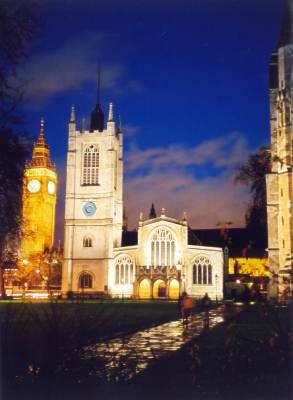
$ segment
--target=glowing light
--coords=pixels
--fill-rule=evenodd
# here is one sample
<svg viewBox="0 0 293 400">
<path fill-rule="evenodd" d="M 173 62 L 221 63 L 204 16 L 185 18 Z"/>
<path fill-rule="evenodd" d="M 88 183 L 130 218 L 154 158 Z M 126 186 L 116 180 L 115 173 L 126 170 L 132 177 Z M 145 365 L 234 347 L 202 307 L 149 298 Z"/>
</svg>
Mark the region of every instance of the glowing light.
<svg viewBox="0 0 293 400">
<path fill-rule="evenodd" d="M 42 292 L 35 292 L 29 293 L 31 292 L 26 292 L 25 295 L 25 297 L 37 298 L 41 299 L 41 298 L 45 299 L 49 296 L 47 292 L 46 293 Z"/>
<path fill-rule="evenodd" d="M 238 278 L 236 281 L 237 284 L 240 284 L 241 282 Z"/>
</svg>

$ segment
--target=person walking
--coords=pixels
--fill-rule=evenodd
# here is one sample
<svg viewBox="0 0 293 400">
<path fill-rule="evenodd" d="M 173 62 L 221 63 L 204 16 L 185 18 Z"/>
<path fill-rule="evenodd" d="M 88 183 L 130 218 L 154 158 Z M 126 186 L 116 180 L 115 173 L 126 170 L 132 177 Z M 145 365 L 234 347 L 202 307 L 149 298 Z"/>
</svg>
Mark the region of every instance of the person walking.
<svg viewBox="0 0 293 400">
<path fill-rule="evenodd" d="M 211 300 L 209 297 L 207 293 L 206 292 L 202 300 L 202 309 L 204 312 L 203 320 L 204 324 L 203 324 L 205 329 L 208 329 L 209 327 L 209 311 L 211 304 Z"/>
<path fill-rule="evenodd" d="M 183 324 L 187 326 L 188 325 L 189 317 L 191 314 L 192 306 L 193 308 L 192 299 L 186 294 L 188 293 L 184 292 L 182 294 L 182 304 L 181 308 L 182 312 Z"/>
</svg>

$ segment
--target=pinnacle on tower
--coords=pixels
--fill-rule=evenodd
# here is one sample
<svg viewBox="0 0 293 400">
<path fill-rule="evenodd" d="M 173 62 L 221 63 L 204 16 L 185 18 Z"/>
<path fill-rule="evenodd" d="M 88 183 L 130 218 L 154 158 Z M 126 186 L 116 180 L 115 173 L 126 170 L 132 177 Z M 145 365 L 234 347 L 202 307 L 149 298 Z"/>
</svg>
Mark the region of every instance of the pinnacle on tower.
<svg viewBox="0 0 293 400">
<path fill-rule="evenodd" d="M 82 132 L 85 132 L 86 130 L 86 117 L 84 117 L 86 116 L 82 117 Z"/>
<path fill-rule="evenodd" d="M 55 170 L 55 168 L 52 163 L 50 157 L 50 152 L 48 144 L 46 143 L 45 134 L 45 127 L 44 118 L 41 118 L 40 125 L 40 130 L 38 138 L 34 146 L 32 158 L 31 162 L 26 165 L 29 167 L 44 167 L 49 168 L 53 170 Z"/>
<path fill-rule="evenodd" d="M 117 134 L 122 133 L 122 132 L 121 117 L 119 113 L 118 117 L 118 121 Z"/>
<path fill-rule="evenodd" d="M 72 105 L 71 110 L 70 119 L 70 123 L 75 123 L 75 109 L 74 105 Z"/>
<path fill-rule="evenodd" d="M 114 120 L 113 110 L 113 106 L 112 102 L 110 102 L 109 107 L 108 122 L 113 122 Z"/>
<path fill-rule="evenodd" d="M 154 205 L 152 202 L 151 208 L 149 214 L 149 219 L 152 219 L 157 217 Z"/>
<path fill-rule="evenodd" d="M 40 129 L 39 136 L 36 143 L 35 144 L 35 148 L 37 147 L 44 148 L 48 148 L 48 145 L 46 144 L 45 135 L 45 130 L 44 125 L 45 125 L 43 116 L 40 121 Z"/>
</svg>

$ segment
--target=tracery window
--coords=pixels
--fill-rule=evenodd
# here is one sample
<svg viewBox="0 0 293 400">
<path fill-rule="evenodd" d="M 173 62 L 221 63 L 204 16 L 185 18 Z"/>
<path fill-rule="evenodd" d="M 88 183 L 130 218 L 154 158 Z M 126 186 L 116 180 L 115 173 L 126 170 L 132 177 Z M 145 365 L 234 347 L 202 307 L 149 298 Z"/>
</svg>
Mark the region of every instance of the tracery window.
<svg viewBox="0 0 293 400">
<path fill-rule="evenodd" d="M 209 258 L 203 255 L 199 255 L 201 256 L 196 257 L 193 264 L 193 284 L 199 284 L 208 285 L 212 284 L 212 266 L 210 261 Z"/>
<path fill-rule="evenodd" d="M 79 288 L 83 289 L 87 289 L 92 288 L 92 285 L 93 281 L 92 276 L 88 273 L 82 273 L 79 278 Z"/>
<path fill-rule="evenodd" d="M 134 264 L 130 257 L 125 255 L 123 255 L 118 258 L 116 262 L 115 269 L 115 284 L 132 284 L 134 280 Z"/>
<path fill-rule="evenodd" d="M 152 235 L 150 243 L 151 257 L 151 265 L 156 267 L 157 266 L 175 266 L 175 242 L 174 235 L 170 231 L 165 228 L 160 228 Z"/>
<path fill-rule="evenodd" d="M 92 238 L 88 236 L 85 236 L 83 239 L 83 247 L 93 247 L 92 240 Z"/>
<path fill-rule="evenodd" d="M 85 148 L 83 155 L 83 165 L 82 184 L 85 185 L 98 185 L 99 183 L 99 152 L 97 146 L 91 145 Z"/>
</svg>

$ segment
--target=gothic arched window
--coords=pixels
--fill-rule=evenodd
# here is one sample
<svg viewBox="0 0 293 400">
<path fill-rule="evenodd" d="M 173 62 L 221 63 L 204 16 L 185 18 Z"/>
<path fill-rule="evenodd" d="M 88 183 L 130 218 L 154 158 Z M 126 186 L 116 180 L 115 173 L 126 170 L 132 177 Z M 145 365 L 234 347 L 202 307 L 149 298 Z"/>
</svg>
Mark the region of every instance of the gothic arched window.
<svg viewBox="0 0 293 400">
<path fill-rule="evenodd" d="M 99 152 L 97 146 L 92 145 L 88 145 L 85 149 L 83 153 L 83 165 L 82 184 L 85 185 L 98 185 L 99 183 Z"/>
<path fill-rule="evenodd" d="M 132 284 L 134 280 L 134 267 L 133 262 L 129 256 L 123 255 L 118 258 L 116 262 L 115 269 L 115 284 Z"/>
<path fill-rule="evenodd" d="M 207 284 L 211 285 L 212 283 L 212 266 L 210 261 L 208 257 L 202 255 L 196 257 L 193 263 L 193 284 L 202 284 L 206 285 Z"/>
<path fill-rule="evenodd" d="M 197 284 L 197 265 L 193 265 L 193 284 Z"/>
<path fill-rule="evenodd" d="M 91 247 L 93 246 L 92 242 L 92 238 L 88 236 L 86 236 L 85 238 L 84 236 L 83 243 L 83 247 Z"/>
<path fill-rule="evenodd" d="M 88 273 L 82 273 L 79 278 L 79 288 L 84 289 L 88 289 L 92 288 L 92 285 L 93 281 L 92 276 Z"/>
<path fill-rule="evenodd" d="M 175 240 L 173 235 L 168 229 L 164 228 L 160 228 L 154 232 L 152 235 L 150 242 L 151 260 L 151 266 L 175 266 Z"/>
</svg>

